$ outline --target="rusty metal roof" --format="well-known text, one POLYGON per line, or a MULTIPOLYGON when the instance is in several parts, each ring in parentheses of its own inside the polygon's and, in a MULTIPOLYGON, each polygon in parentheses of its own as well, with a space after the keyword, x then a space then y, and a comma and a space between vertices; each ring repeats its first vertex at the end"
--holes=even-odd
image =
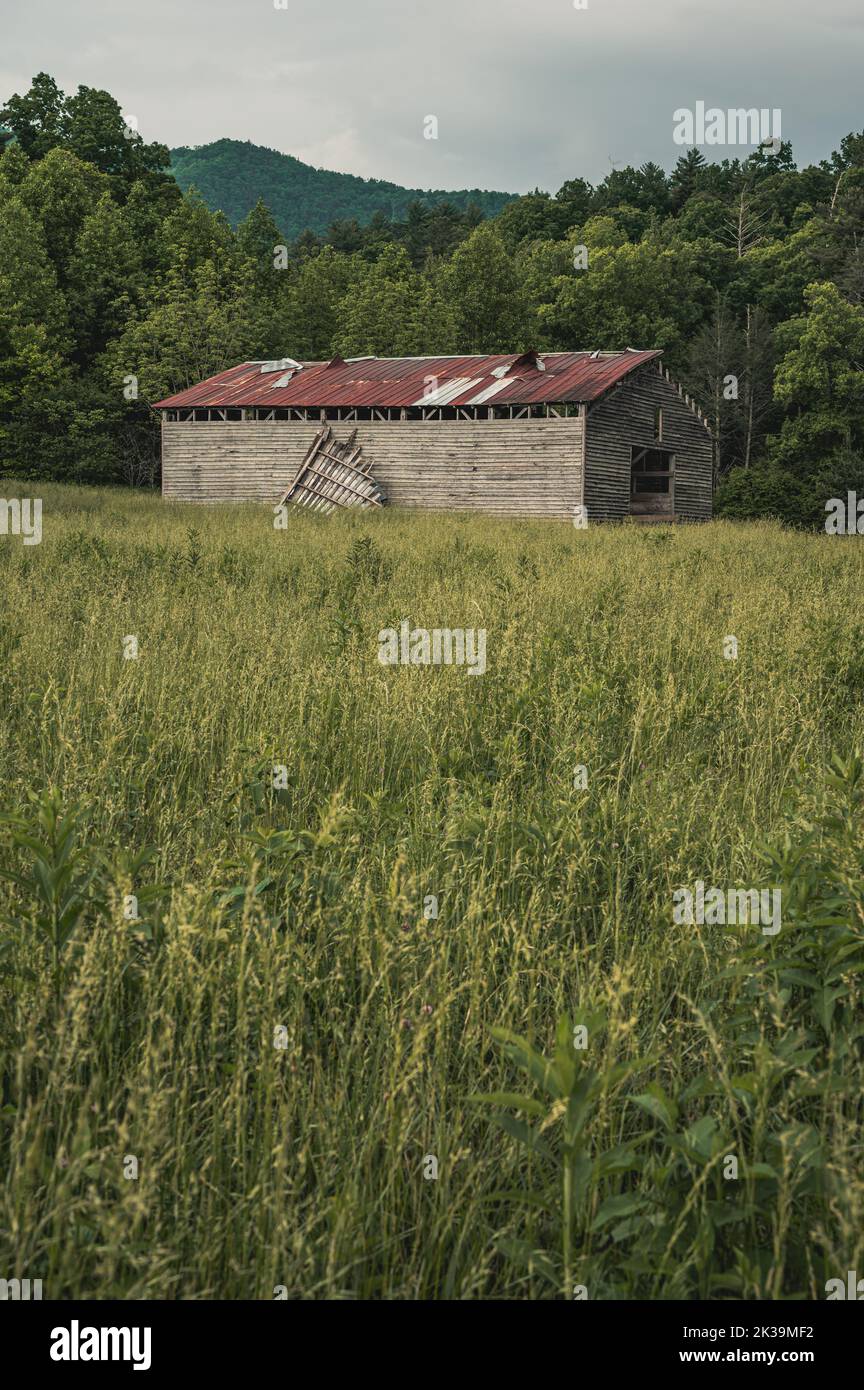
POLYGON ((661 356, 661 352, 628 350, 615 353, 584 352, 412 358, 362 358, 301 364, 287 358, 278 362, 246 362, 159 402, 155 408, 333 408, 496 405, 520 405, 594 401, 634 370, 661 356))

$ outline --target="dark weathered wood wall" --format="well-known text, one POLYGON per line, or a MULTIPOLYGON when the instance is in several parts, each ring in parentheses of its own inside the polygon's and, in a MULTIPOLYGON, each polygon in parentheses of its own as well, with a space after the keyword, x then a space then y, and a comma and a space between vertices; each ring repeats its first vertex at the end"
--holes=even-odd
MULTIPOLYGON (((570 518, 581 501, 582 418, 555 419, 362 422, 356 436, 392 506, 570 518)), ((162 471, 164 496, 177 500, 204 502, 247 501, 277 502, 294 477, 320 425, 314 423, 271 421, 263 422, 164 422, 162 428, 162 471)), ((333 422, 335 437, 348 438, 354 425, 333 422)))
POLYGON ((712 514, 712 440, 702 420, 687 404, 678 391, 653 365, 631 375, 605 398, 589 408, 586 435, 585 505, 589 521, 627 517, 630 512, 631 445, 650 448, 655 444, 655 414, 658 407, 663 409, 663 446, 675 452, 674 515, 687 519, 709 519, 712 514))

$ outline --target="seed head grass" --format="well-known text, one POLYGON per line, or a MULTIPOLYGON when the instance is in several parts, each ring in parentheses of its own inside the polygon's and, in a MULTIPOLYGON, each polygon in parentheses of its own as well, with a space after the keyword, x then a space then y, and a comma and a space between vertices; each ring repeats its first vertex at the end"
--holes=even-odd
POLYGON ((823 1297, 824 1282, 864 1261, 861 1102, 862 839, 860 750, 864 747, 864 549, 853 540, 796 535, 770 524, 577 530, 564 524, 436 514, 293 515, 282 532, 266 507, 179 507, 148 496, 45 485, 42 545, 0 539, 0 787, 0 1049, 0 1274, 42 1279, 46 1298, 201 1299, 396 1299, 589 1298, 823 1297), (776 939, 757 928, 674 923, 672 893, 699 880, 720 887, 782 886, 785 922, 776 939), (406 620, 415 628, 486 629, 488 668, 382 666, 377 634, 406 620))

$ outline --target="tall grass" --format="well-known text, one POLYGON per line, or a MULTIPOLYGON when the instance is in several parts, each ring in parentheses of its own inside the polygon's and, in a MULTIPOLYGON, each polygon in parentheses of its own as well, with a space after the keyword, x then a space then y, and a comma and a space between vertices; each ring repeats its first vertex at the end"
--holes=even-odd
POLYGON ((566 525, 427 515, 297 517, 280 533, 266 508, 192 509, 124 493, 46 487, 43 545, 0 539, 1 864, 0 899, 0 1276, 42 1278, 46 1298, 332 1298, 632 1297, 824 1297, 824 1283, 864 1261, 861 809, 864 550, 854 541, 794 536, 769 525, 574 530, 566 525), (719 887, 782 885, 783 931, 673 924, 672 893, 698 879, 719 887), (407 617, 415 627, 486 628, 489 670, 382 668, 376 635, 407 617), (723 659, 726 636, 738 637, 738 662, 723 659), (287 767, 287 786, 273 788, 272 766, 287 767), (123 660, 130 634, 141 655, 123 660))

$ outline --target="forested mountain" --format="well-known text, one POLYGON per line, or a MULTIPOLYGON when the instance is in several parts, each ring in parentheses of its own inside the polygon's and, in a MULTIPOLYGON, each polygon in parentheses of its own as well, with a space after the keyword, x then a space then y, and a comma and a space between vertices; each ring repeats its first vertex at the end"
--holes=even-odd
POLYGON ((156 476, 156 434, 145 405, 243 360, 268 358, 576 350, 664 349, 666 364, 705 410, 714 433, 720 508, 730 515, 776 514, 795 524, 824 525, 824 502, 853 488, 864 495, 864 134, 850 134, 820 164, 797 168, 790 145, 712 164, 691 148, 668 173, 654 164, 614 170, 597 188, 574 176, 554 195, 539 192, 510 201, 494 219, 477 209, 412 201, 400 215, 339 219, 322 234, 306 228, 283 249, 286 230, 261 199, 237 226, 175 183, 166 147, 143 144, 109 94, 84 87, 68 97, 42 73, 25 95, 12 95, 0 111, 0 123, 16 136, 0 153, 0 474, 88 481, 149 481, 156 476))
POLYGON ((223 139, 203 146, 171 149, 171 168, 183 192, 194 186, 212 211, 222 211, 235 228, 261 199, 268 207, 284 236, 292 239, 307 230, 323 234, 333 222, 355 221, 361 226, 369 223, 377 213, 393 221, 403 220, 413 202, 429 207, 446 202, 463 212, 476 208, 485 216, 495 216, 516 195, 475 189, 452 192, 407 189, 393 183, 315 168, 294 157, 250 142, 223 139))

